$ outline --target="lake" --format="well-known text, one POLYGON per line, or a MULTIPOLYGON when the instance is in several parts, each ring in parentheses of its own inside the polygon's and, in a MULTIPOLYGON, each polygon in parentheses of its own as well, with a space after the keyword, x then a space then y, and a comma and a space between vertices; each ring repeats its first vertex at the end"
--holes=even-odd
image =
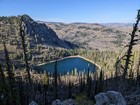
MULTIPOLYGON (((84 58, 80 56, 69 56, 71 57, 67 57, 62 59, 57 60, 57 69, 58 73, 64 74, 68 72, 68 70, 71 74, 72 70, 74 70, 76 68, 78 72, 85 71, 86 73, 89 67, 89 69, 92 73, 93 72, 98 68, 100 68, 95 64, 93 64, 95 63, 91 61, 84 58)), ((51 73, 54 73, 56 61, 51 61, 51 62, 40 64, 34 67, 34 69, 38 71, 39 72, 44 72, 44 70, 51 73)))

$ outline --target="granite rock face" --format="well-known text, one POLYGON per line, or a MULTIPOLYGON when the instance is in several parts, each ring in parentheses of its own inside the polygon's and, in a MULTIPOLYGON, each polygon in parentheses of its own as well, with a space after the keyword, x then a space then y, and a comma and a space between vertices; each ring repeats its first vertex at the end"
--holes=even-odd
MULTIPOLYGON (((39 23, 33 20, 32 18, 25 14, 25 15, 18 16, 4 17, 0 17, 0 27, 1 25, 0 34, 0 38, 5 40, 7 43, 8 44, 13 45, 17 45, 21 43, 20 40, 19 32, 21 21, 21 17, 23 21, 22 21, 25 27, 25 38, 30 42, 31 46, 33 46, 37 44, 40 44, 46 46, 50 46, 66 48, 71 48, 75 47, 71 43, 60 39, 54 31, 49 27, 45 24, 43 23, 39 23)), ((1 40, 0 43, 1 45, 1 40)))
POLYGON ((109 91, 105 93, 103 92, 104 93, 100 93, 95 96, 96 104, 97 105, 126 105, 126 103, 124 99, 124 98, 121 93, 114 91, 109 91))
POLYGON ((45 24, 41 23, 38 23, 36 22, 27 15, 23 15, 22 17, 23 17, 24 22, 26 26, 26 30, 27 28, 26 32, 30 34, 31 37, 35 38, 36 43, 39 43, 49 45, 57 46, 66 48, 70 48, 63 40, 59 39, 55 32, 49 27, 45 24))

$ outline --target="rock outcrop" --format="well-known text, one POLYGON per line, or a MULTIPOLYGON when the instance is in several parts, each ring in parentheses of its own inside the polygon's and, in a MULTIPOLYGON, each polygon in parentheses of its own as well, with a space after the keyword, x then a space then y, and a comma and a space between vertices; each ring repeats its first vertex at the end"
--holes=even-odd
POLYGON ((33 102, 29 103, 29 105, 38 105, 35 101, 31 101, 33 102))
POLYGON ((58 99, 57 99, 51 103, 53 104, 51 105, 61 105, 61 101, 58 99))
POLYGON ((103 92, 104 93, 100 93, 95 96, 96 104, 97 105, 126 105, 126 103, 121 93, 114 91, 109 91, 105 93, 103 92))
POLYGON ((66 101, 61 101, 58 99, 54 101, 53 100, 52 105, 78 105, 76 101, 72 99, 64 100, 66 101))
POLYGON ((77 102, 76 101, 72 99, 69 99, 64 101, 60 104, 63 105, 77 105, 77 102))
MULTIPOLYGON (((27 15, 23 15, 19 16, 4 17, 0 17, 0 28, 1 26, 0 33, 0 38, 5 40, 5 42, 11 45, 18 45, 20 42, 19 30, 21 21, 21 16, 25 25, 25 32, 26 36, 25 36, 28 40, 29 41, 31 46, 33 46, 37 44, 42 44, 42 45, 58 47, 67 48, 71 48, 75 46, 69 42, 67 42, 58 38, 57 34, 49 27, 45 24, 43 23, 38 23, 31 18, 27 15)), ((0 44, 2 43, 0 40, 0 44)))

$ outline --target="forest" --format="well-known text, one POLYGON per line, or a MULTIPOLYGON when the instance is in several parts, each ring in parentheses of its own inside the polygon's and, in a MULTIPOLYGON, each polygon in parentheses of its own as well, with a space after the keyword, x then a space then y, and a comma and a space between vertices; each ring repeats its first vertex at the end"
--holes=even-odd
MULTIPOLYGON (((133 25, 133 30, 129 35, 130 39, 128 44, 122 49, 117 50, 119 51, 105 50, 101 51, 97 49, 86 49, 78 47, 74 44, 66 42, 64 42, 57 38, 54 42, 53 46, 44 47, 41 43, 47 43, 37 35, 32 36, 36 31, 32 32, 33 25, 32 27, 28 24, 24 17, 20 16, 16 20, 16 17, 8 18, 4 17, 0 18, 0 22, 1 21, 5 22, 1 26, 1 30, 0 39, 1 37, 0 46, 0 82, 0 105, 54 105, 52 104, 56 99, 63 100, 71 99, 75 100, 76 105, 95 105, 97 100, 95 98, 96 95, 102 92, 113 91, 119 92, 123 95, 127 105, 139 105, 140 99, 140 49, 134 46, 139 44, 139 31, 140 11, 139 9, 136 21, 133 25), (81 73, 78 72, 77 68, 65 74, 59 74, 57 60, 66 57, 75 56, 79 55, 94 62, 102 67, 94 72, 93 72, 88 68, 87 74, 84 71, 81 73), (51 74, 46 71, 40 72, 34 70, 34 66, 38 64, 45 63, 53 60, 55 61, 55 66, 54 73, 51 74), (57 43, 67 44, 67 46, 63 46, 64 48, 62 48, 61 44, 56 47, 57 43), (37 104, 28 104, 34 101, 37 104), (16 26, 10 25, 6 24, 13 24, 16 26), (32 28, 28 30, 29 26, 32 28), (64 47, 68 47, 69 45, 69 49, 64 47), (13 35, 16 33, 16 36, 13 35)), ((50 40, 49 44, 52 42, 50 40)), ((118 105, 123 105, 122 103, 118 105)), ((29 17, 25 16, 27 18, 29 17)))

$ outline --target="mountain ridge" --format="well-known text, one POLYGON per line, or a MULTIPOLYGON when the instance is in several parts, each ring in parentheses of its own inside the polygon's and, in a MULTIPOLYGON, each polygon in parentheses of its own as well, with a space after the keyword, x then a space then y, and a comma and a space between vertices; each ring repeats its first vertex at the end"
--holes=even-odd
POLYGON ((37 44, 35 43, 40 44, 50 46, 66 48, 73 48, 76 46, 71 44, 71 46, 69 46, 70 42, 67 44, 67 42, 60 39, 52 29, 45 24, 41 23, 38 23, 32 19, 32 18, 25 14, 23 15, 14 16, 6 17, 7 16, 0 17, 1 32, 1 39, 3 39, 5 38, 6 42, 7 41, 9 40, 9 36, 11 36, 15 37, 13 41, 12 39, 10 42, 11 45, 14 41, 16 44, 19 43, 19 26, 20 28, 19 24, 21 20, 20 21, 20 17, 23 17, 23 20, 25 24, 26 29, 25 32, 26 30, 26 35, 32 44, 37 44), (4 38, 2 38, 3 35, 4 38), (10 30, 7 30, 8 29, 10 30), (8 37, 5 37, 6 36, 8 37))
POLYGON ((76 44, 81 47, 87 49, 98 49, 100 50, 105 49, 103 50, 110 49, 122 48, 126 45, 127 45, 129 39, 129 35, 127 35, 131 32, 132 28, 132 25, 134 24, 128 23, 109 23, 105 24, 93 23, 73 23, 67 24, 59 22, 44 22, 44 21, 42 22, 46 24, 54 30, 59 37, 60 38, 64 40, 70 41, 72 43, 76 44))

